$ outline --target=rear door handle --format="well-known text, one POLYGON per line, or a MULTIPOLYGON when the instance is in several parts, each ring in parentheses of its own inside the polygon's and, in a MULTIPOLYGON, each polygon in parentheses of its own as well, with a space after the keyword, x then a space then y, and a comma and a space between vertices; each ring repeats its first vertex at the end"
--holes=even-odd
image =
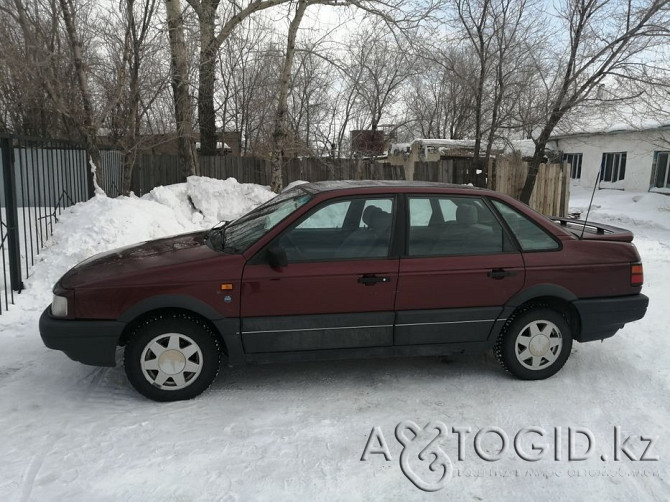
POLYGON ((500 268, 496 268, 491 270, 487 272, 487 276, 493 279, 499 280, 509 276, 516 276, 518 272, 512 271, 507 271, 504 269, 500 268))
POLYGON ((390 277, 382 277, 374 275, 366 275, 358 278, 357 282, 365 285, 370 286, 379 283, 386 283, 391 281, 390 277))

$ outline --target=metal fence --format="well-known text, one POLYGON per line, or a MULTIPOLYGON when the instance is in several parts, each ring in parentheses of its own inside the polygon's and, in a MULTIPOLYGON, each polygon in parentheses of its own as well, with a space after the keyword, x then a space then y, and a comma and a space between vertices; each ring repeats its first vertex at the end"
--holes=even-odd
POLYGON ((86 151, 83 146, 66 141, 14 136, 0 136, 0 167, 2 171, 0 182, 0 248, 2 259, 0 293, 0 314, 14 302, 14 294, 23 290, 23 279, 29 277, 36 258, 53 232, 53 228, 64 208, 89 199, 91 195, 91 183, 86 151))
POLYGON ((96 176, 99 185, 109 197, 115 197, 122 195, 123 177, 123 172, 124 156, 122 152, 114 150, 101 150, 101 168, 102 176, 96 176))

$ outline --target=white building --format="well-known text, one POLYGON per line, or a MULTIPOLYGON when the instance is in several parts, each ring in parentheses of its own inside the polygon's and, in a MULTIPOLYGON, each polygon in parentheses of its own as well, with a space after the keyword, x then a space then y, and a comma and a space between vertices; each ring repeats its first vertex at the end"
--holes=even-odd
POLYGON ((553 135, 548 145, 552 150, 563 152, 563 160, 571 164, 571 177, 583 186, 593 187, 599 174, 599 188, 610 188, 635 191, 653 191, 670 193, 670 123, 648 122, 638 121, 637 127, 626 123, 612 123, 604 127, 577 132, 553 135))

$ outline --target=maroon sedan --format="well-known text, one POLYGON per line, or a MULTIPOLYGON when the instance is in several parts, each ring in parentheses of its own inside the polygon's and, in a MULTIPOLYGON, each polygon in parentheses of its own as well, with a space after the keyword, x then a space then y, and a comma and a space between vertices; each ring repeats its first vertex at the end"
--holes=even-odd
POLYGON ((53 302, 40 318, 40 330, 44 343, 87 365, 115 366, 117 346, 123 346, 125 371, 134 388, 151 399, 166 401, 193 398, 210 386, 218 371, 221 355, 231 364, 388 356, 424 356, 493 348, 503 367, 521 379, 544 379, 556 373, 567 361, 573 341, 584 342, 609 338, 627 323, 644 317, 649 299, 640 293, 643 281, 642 265, 629 230, 570 220, 550 220, 509 197, 492 191, 430 183, 344 181, 304 184, 287 191, 240 218, 209 230, 156 240, 94 256, 68 271, 55 285, 53 302))

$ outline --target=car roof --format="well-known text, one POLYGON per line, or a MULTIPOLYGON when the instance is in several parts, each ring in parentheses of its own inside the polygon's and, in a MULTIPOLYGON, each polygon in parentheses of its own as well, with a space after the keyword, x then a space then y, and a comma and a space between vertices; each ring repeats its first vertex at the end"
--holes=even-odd
POLYGON ((489 190, 468 185, 451 184, 435 182, 423 181, 387 180, 339 180, 337 181, 322 181, 297 185, 299 188, 311 194, 340 190, 345 190, 375 188, 384 188, 395 189, 392 191, 411 191, 418 188, 447 189, 453 189, 477 192, 489 192, 489 190))

